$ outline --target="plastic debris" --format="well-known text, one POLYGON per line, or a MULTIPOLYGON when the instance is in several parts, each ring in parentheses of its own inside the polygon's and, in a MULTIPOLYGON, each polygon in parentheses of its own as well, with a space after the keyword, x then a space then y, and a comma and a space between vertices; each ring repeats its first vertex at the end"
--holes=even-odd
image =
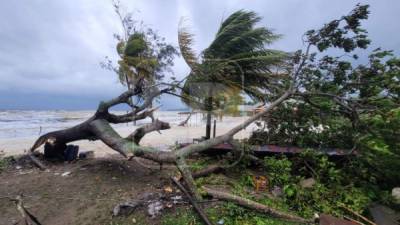
POLYGON ((253 176, 253 181, 255 189, 256 192, 260 191, 264 191, 268 189, 269 182, 268 181, 267 177, 263 176, 253 176))
POLYGON ((173 191, 173 190, 170 186, 166 186, 165 188, 164 186, 164 191, 167 193, 172 193, 173 191))
POLYGON ((164 208, 162 203, 160 201, 156 201, 154 202, 153 202, 148 205, 148 209, 147 211, 150 217, 151 216, 153 218, 160 214, 160 211, 164 208))
POLYGON ((69 171, 62 173, 61 176, 64 177, 68 176, 72 173, 69 171))

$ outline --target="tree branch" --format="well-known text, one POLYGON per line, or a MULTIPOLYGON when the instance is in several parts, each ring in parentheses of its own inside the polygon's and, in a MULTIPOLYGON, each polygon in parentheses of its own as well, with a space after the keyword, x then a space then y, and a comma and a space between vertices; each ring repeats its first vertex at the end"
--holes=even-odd
POLYGON ((99 105, 96 114, 100 114, 107 113, 110 107, 123 103, 130 105, 130 97, 141 93, 141 91, 139 90, 133 89, 129 89, 117 97, 108 101, 101 101, 99 105))
POLYGON ((163 162, 176 163, 176 158, 174 152, 168 152, 160 151, 157 149, 150 147, 140 146, 134 143, 133 141, 126 138, 122 138, 110 125, 106 120, 101 119, 93 121, 91 124, 90 123, 92 132, 103 142, 108 146, 114 150, 118 152, 126 158, 128 153, 132 153, 135 156, 140 157, 162 163, 163 162))
POLYGON ((284 101, 291 96, 292 92, 290 91, 291 90, 287 91, 281 96, 276 100, 273 102, 266 108, 248 119, 242 123, 233 128, 225 134, 212 139, 206 140, 196 144, 192 144, 184 147, 178 150, 177 155, 183 157, 185 157, 191 154, 202 151, 211 147, 227 141, 231 140, 234 135, 240 131, 244 129, 252 123, 266 114, 270 111, 275 107, 284 101))
POLYGON ((280 218, 290 221, 292 221, 302 223, 311 223, 312 221, 313 220, 309 220, 284 212, 282 212, 270 207, 251 200, 250 199, 246 199, 235 195, 224 192, 211 189, 203 186, 202 189, 208 194, 216 198, 227 201, 233 202, 241 206, 255 210, 259 212, 264 213, 280 218))
POLYGON ((170 127, 169 123, 161 121, 157 119, 153 122, 154 123, 148 124, 138 128, 127 137, 127 139, 132 140, 135 144, 139 145, 140 140, 148 133, 161 130, 170 129, 170 127))
POLYGON ((108 122, 116 124, 121 123, 133 122, 134 121, 142 120, 152 115, 154 111, 155 111, 160 107, 156 107, 142 112, 138 114, 134 113, 136 112, 136 110, 132 112, 125 114, 121 115, 117 115, 110 113, 105 118, 108 122))

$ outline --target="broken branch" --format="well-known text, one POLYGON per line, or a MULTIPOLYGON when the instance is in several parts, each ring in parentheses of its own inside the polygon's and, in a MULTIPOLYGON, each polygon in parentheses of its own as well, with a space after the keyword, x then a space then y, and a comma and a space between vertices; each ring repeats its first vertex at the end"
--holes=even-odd
POLYGON ((212 225, 212 224, 209 220, 207 216, 200 206, 198 205, 196 201, 182 185, 176 178, 172 177, 171 178, 171 179, 178 187, 187 197, 188 198, 190 203, 192 204, 194 208, 197 212, 202 220, 208 225, 212 225))
POLYGON ((297 222, 302 223, 311 223, 312 221, 313 220, 308 220, 295 215, 290 214, 285 212, 282 212, 267 206, 251 200, 249 199, 244 198, 228 193, 211 189, 203 186, 202 188, 207 194, 219 199, 235 203, 241 206, 258 211, 259 212, 271 215, 285 220, 297 222))
POLYGON ((136 130, 127 137, 127 139, 132 140, 135 144, 139 145, 140 140, 148 133, 161 130, 169 129, 170 127, 169 123, 161 121, 157 119, 153 122, 153 123, 145 125, 136 129, 136 130))

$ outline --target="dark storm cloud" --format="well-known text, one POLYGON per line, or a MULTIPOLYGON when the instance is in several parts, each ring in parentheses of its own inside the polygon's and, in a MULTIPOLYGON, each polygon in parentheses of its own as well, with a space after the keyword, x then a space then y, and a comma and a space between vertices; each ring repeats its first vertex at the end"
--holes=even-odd
MULTIPOLYGON (((115 58, 114 41, 111 34, 120 31, 119 23, 111 5, 111 0, 84 0, 80 1, 60 0, 17 0, 15 1, 2 1, 0 9, 0 97, 0 108, 41 108, 48 104, 60 109, 64 103, 66 108, 76 107, 81 108, 89 102, 111 97, 122 90, 114 74, 99 67, 99 62, 107 55, 115 58), (82 102, 74 105, 70 102, 82 102), (32 101, 23 100, 28 98, 32 101)), ((306 30, 320 27, 322 24, 349 12, 359 1, 347 0, 328 1, 318 0, 287 0, 283 1, 263 0, 229 0, 224 1, 206 0, 148 0, 144 1, 122 1, 128 11, 135 11, 135 18, 143 20, 146 25, 155 29, 170 42, 177 45, 177 32, 179 20, 184 16, 195 36, 195 47, 198 53, 211 42, 222 20, 238 9, 254 10, 265 19, 260 23, 283 35, 282 39, 275 43, 270 47, 291 51, 302 47, 301 36, 306 30)), ((360 1, 371 5, 371 17, 365 24, 373 41, 373 47, 380 46, 386 49, 399 50, 400 44, 399 21, 400 0, 380 0, 378 1, 360 1)), ((185 76, 188 70, 182 59, 178 58, 175 62, 174 72, 179 77, 185 76)), ((167 99, 168 105, 179 107, 178 101, 167 99)))

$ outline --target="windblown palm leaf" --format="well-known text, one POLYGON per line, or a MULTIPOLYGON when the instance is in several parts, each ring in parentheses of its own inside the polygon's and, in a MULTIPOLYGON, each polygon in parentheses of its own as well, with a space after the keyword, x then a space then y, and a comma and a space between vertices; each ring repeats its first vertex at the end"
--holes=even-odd
POLYGON ((188 65, 193 71, 198 63, 198 60, 196 56, 195 52, 192 48, 193 42, 193 34, 189 33, 188 28, 184 27, 183 25, 183 21, 181 21, 180 26, 178 32, 178 40, 181 54, 183 58, 188 65))
MULTIPOLYGON (((215 94, 219 91, 225 91, 230 88, 239 88, 245 93, 251 97, 258 100, 265 100, 267 91, 261 91, 269 85, 273 84, 273 70, 281 65, 288 54, 280 51, 265 49, 265 46, 278 39, 280 35, 276 35, 271 31, 264 27, 254 27, 262 19, 255 13, 241 10, 234 13, 225 20, 221 25, 214 39, 208 48, 203 51, 203 57, 196 70, 192 70, 183 88, 183 94, 188 97, 185 99, 195 98, 199 101, 215 94), (227 87, 211 91, 204 86, 207 83, 218 83, 227 87), (202 87, 193 83, 203 83, 202 87), (199 90, 193 91, 194 86, 199 90)), ((189 39, 184 42, 180 43, 182 49, 186 50, 192 42, 192 37, 183 32, 183 37, 189 39)), ((191 105, 187 100, 183 99, 186 104, 191 105)), ((191 56, 192 50, 186 55, 191 56)), ((188 62, 191 60, 184 59, 188 62)))

